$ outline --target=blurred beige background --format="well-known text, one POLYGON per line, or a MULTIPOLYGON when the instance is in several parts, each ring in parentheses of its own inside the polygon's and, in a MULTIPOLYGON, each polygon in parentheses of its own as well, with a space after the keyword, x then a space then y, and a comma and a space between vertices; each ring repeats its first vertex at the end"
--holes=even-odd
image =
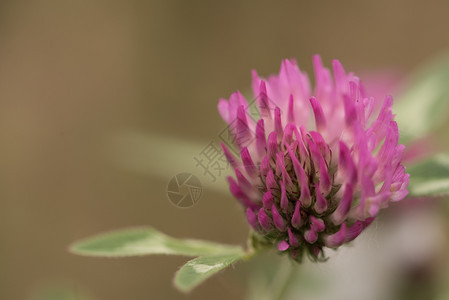
MULTIPOLYGON (((84 287, 98 299, 239 299, 244 297, 244 274, 231 270, 215 278, 186 297, 172 288, 171 282, 174 272, 187 259, 176 257, 153 257, 122 259, 97 259, 73 256, 66 251, 72 241, 102 231, 126 226, 150 224, 174 236, 204 238, 225 242, 244 244, 247 230, 243 214, 231 196, 205 189, 200 202, 191 209, 178 209, 167 201, 165 190, 169 177, 129 171, 119 167, 110 159, 108 138, 118 132, 126 131, 162 135, 206 145, 224 126, 216 110, 217 100, 238 89, 247 90, 250 85, 250 70, 255 67, 263 76, 278 71, 282 58, 296 57, 301 67, 311 72, 311 55, 319 52, 328 65, 333 57, 340 59, 348 71, 393 68, 408 72, 425 59, 445 49, 449 44, 447 15, 449 3, 444 1, 299 1, 292 3, 265 1, 93 1, 5 1, 0 2, 0 200, 0 299, 25 299, 36 286, 56 280, 69 280, 75 289, 84 287)), ((198 153, 184 153, 189 158, 198 153)))

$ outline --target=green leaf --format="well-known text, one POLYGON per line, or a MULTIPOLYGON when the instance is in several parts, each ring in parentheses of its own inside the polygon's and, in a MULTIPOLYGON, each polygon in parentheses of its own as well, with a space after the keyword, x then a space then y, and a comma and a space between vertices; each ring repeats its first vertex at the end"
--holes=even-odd
POLYGON ((401 143, 411 139, 422 137, 444 123, 447 119, 449 115, 449 56, 445 55, 436 59, 417 70, 410 78, 403 93, 396 98, 394 110, 397 115, 396 118, 401 134, 401 143))
POLYGON ((233 253, 244 250, 239 246, 234 246, 205 241, 190 239, 178 239, 170 237, 160 232, 153 228, 134 228, 110 232, 92 237, 76 242, 70 247, 70 251, 76 254, 90 256, 119 257, 158 254, 164 254, 188 256, 197 256, 233 253))
POLYGON ((444 196, 449 195, 449 153, 442 153, 410 167, 406 171, 410 174, 409 193, 410 196, 444 196))
POLYGON ((241 250, 234 253, 221 255, 204 256, 191 260, 184 265, 176 274, 174 281, 175 286, 180 290, 184 292, 189 292, 197 286, 213 275, 245 257, 245 253, 241 250))

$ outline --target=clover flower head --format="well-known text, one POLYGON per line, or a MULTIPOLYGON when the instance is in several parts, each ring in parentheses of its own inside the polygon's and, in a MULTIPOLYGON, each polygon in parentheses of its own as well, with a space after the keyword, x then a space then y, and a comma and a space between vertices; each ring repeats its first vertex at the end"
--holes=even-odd
POLYGON ((260 243, 275 245, 279 251, 286 253, 299 262, 305 254, 315 261, 325 260, 324 247, 336 248, 355 239, 391 201, 398 201, 406 197, 409 178, 401 161, 404 145, 398 144, 399 132, 392 111, 392 99, 390 95, 382 99, 375 99, 366 94, 358 77, 351 73, 346 73, 338 59, 332 62, 333 75, 322 64, 321 58, 317 54, 313 59, 316 86, 312 89, 307 75, 301 71, 295 61, 286 59, 282 62, 279 74, 262 79, 253 71, 253 84, 254 102, 249 104, 239 91, 232 94, 228 100, 219 99, 218 110, 222 117, 230 126, 240 158, 235 156, 229 148, 222 144, 225 155, 235 172, 235 178, 228 177, 231 193, 245 207, 247 220, 254 231, 253 244, 260 243), (249 113, 254 103, 259 114, 253 119, 249 113))

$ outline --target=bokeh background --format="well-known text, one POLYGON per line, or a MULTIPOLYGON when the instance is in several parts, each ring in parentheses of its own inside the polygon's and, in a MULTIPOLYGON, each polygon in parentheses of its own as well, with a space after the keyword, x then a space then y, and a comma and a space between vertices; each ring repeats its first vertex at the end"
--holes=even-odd
MULTIPOLYGON (((248 228, 241 209, 230 195, 215 190, 207 177, 199 177, 205 185, 200 202, 190 209, 178 209, 166 199, 166 185, 177 171, 197 172, 192 158, 225 127, 216 110, 217 100, 238 89, 245 92, 249 90, 251 69, 256 68, 261 76, 277 72, 282 58, 296 57, 302 69, 312 73, 311 55, 319 52, 328 66, 333 58, 339 58, 347 70, 361 72, 391 70, 406 75, 426 60, 447 49, 449 42, 447 13, 449 9, 448 1, 298 1, 289 3, 269 1, 114 1, 89 0, 68 1, 4 1, 0 3, 0 219, 0 299, 29 299, 44 286, 62 284, 73 291, 86 290, 96 299, 243 299, 247 294, 246 286, 251 273, 249 266, 238 266, 215 277, 189 295, 180 294, 172 286, 173 273, 187 259, 167 256, 120 259, 81 258, 67 252, 68 245, 73 241, 101 231, 136 225, 151 225, 176 237, 193 237, 245 245, 248 228)), ((426 299, 436 299, 436 286, 444 285, 444 276, 434 277, 434 264, 444 265, 443 255, 423 270, 405 266, 410 278, 388 288, 384 299, 410 299, 407 281, 426 299)), ((364 257, 373 261, 385 239, 369 237, 369 241, 376 251, 364 257)), ((349 268, 344 272, 362 281, 368 272, 349 268)), ((431 250, 440 253, 447 241, 431 250)), ((386 269, 376 268, 371 272, 388 273, 386 269)), ((430 220, 445 218, 431 213, 430 220)), ((442 237, 448 230, 442 221, 442 237)), ((432 206, 422 210, 439 211, 432 206)), ((373 278, 365 277, 367 287, 373 278)))

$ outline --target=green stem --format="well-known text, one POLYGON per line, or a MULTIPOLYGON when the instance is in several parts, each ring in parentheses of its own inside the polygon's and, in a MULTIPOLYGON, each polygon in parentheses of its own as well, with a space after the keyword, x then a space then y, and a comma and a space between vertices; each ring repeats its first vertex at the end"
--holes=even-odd
POLYGON ((293 266, 291 261, 285 258, 280 265, 278 270, 273 280, 271 287, 273 299, 280 300, 284 299, 288 290, 295 273, 295 266, 293 266))

